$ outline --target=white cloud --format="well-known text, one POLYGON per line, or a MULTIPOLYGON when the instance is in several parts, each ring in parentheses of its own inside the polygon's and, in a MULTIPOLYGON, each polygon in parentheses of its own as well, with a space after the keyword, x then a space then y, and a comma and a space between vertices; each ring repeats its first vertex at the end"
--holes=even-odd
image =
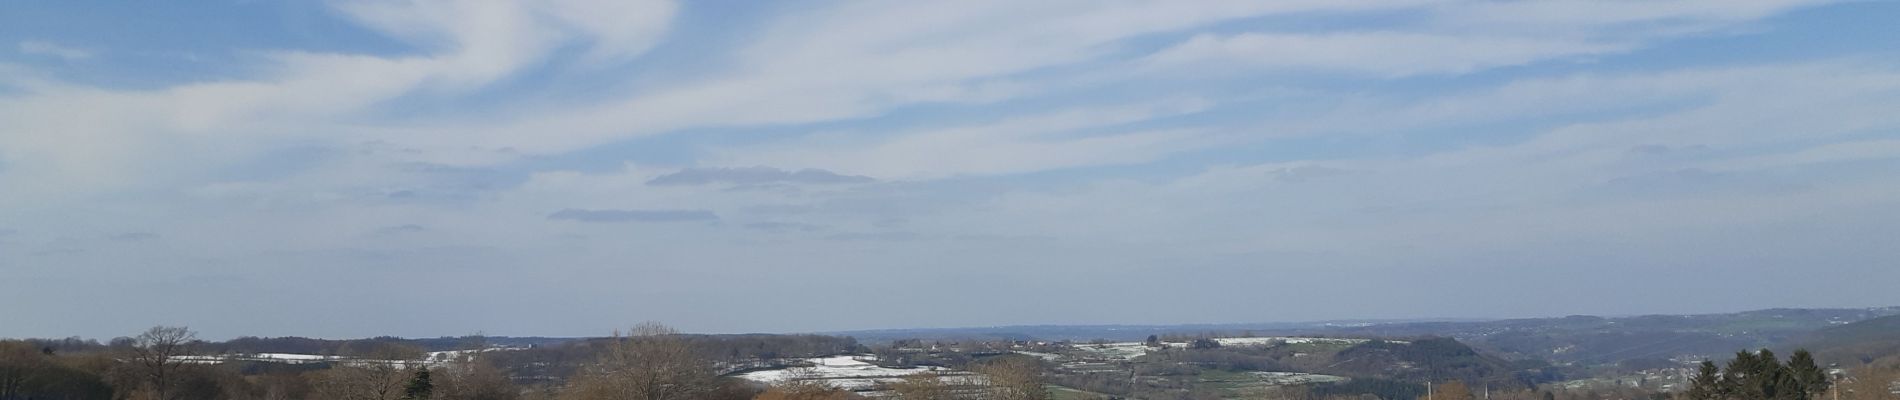
MULTIPOLYGON (((417 93, 426 98, 455 98, 544 63, 555 50, 578 43, 587 45, 582 62, 597 64, 625 60, 654 46, 668 31, 677 6, 669 1, 418 2, 340 2, 336 6, 350 19, 424 49, 419 55, 380 56, 279 51, 268 58, 277 64, 266 79, 189 84, 155 91, 127 92, 42 85, 35 96, 0 99, 17 112, 0 129, 10 163, 31 165, 0 176, 23 186, 27 169, 45 189, 121 186, 153 159, 149 150, 180 142, 167 135, 241 136, 245 139, 209 139, 237 149, 271 141, 268 137, 357 141, 380 140, 437 151, 417 156, 441 163, 481 164, 514 159, 494 152, 465 149, 512 149, 531 156, 571 151, 612 141, 691 128, 802 123, 868 117, 901 105, 945 102, 988 103, 1034 95, 1055 89, 1017 79, 1018 74, 1087 63, 1112 63, 1125 39, 1192 29, 1219 22, 1268 15, 1432 9, 1446 19, 1467 18, 1477 27, 1500 24, 1492 15, 1514 11, 1426 1, 1164 2, 1096 3, 951 2, 916 4, 853 4, 777 17, 724 59, 730 63, 678 83, 650 83, 620 97, 518 104, 508 115, 458 114, 392 124, 362 115, 381 102, 417 93), (94 111, 81 115, 65 112, 79 103, 94 111)), ((1344 32, 1325 34, 1249 33, 1199 36, 1152 59, 1204 65, 1231 58, 1268 66, 1355 68, 1379 75, 1450 73, 1621 50, 1626 44, 1548 34, 1441 33, 1457 29, 1436 26, 1427 32, 1344 32)), ((1653 8, 1576 5, 1595 17, 1561 22, 1590 32, 1632 21, 1687 19, 1715 24, 1749 20, 1800 4, 1761 1, 1735 11, 1707 11, 1690 2, 1653 8)), ((1132 153, 1142 148, 1168 148, 1175 141, 1198 136, 1190 132, 1155 132, 1116 138, 1092 137, 1077 143, 1120 163, 1152 158, 1132 153)), ((1003 166, 988 173, 1086 165, 1092 161, 1057 161, 1034 165, 1003 166)), ((188 160, 181 169, 203 168, 217 160, 188 160)), ((1562 13, 1539 8, 1520 11, 1538 15, 1562 13)))
POLYGON ((900 105, 916 103, 985 103, 1040 93, 1038 85, 1013 79, 1016 74, 1101 60, 1115 51, 1119 41, 1144 35, 1184 30, 1218 22, 1266 15, 1308 12, 1340 12, 1417 7, 1421 2, 1402 1, 1180 2, 1058 2, 968 1, 929 3, 854 3, 777 18, 731 56, 733 63, 697 80, 646 90, 617 101, 548 110, 497 126, 449 123, 431 129, 445 134, 433 140, 472 139, 485 146, 512 147, 535 153, 562 152, 636 136, 653 135, 691 127, 791 124, 867 117, 900 105), (538 132, 531 139, 518 132, 538 132))
MULTIPOLYGON (((1597 121, 1578 121, 1517 144, 1476 148, 1440 155, 1434 162, 1458 163, 1470 160, 1504 163, 1540 163, 1590 165, 1614 162, 1624 157, 1629 148, 1640 145, 1690 146, 1716 144, 1736 148, 1752 149, 1802 145, 1875 130, 1900 128, 1900 116, 1876 111, 1900 105, 1900 71, 1850 62, 1820 63, 1665 72, 1596 80, 1605 89, 1576 100, 1583 104, 1611 105, 1618 98, 1640 99, 1644 96, 1699 99, 1671 112, 1597 121)), ((1511 97, 1491 98, 1497 106, 1510 107, 1503 102, 1511 97)))
POLYGON ((1900 139, 1873 139, 1830 143, 1790 152, 1727 160, 1711 163, 1713 168, 1724 170, 1756 170, 1805 166, 1817 164, 1900 159, 1900 139))
POLYGON ((346 14, 375 29, 436 50, 438 59, 453 68, 446 68, 439 78, 450 84, 480 84, 508 75, 527 65, 540 64, 558 45, 577 40, 587 44, 590 62, 622 61, 648 50, 670 29, 678 5, 665 0, 607 1, 567 0, 472 2, 411 0, 394 2, 353 1, 340 3, 339 8, 346 14))
POLYGON ((18 42, 18 49, 23 54, 55 57, 67 60, 82 60, 92 58, 96 53, 83 49, 64 46, 50 42, 33 40, 18 42))
POLYGON ((1363 73, 1391 77, 1431 74, 1461 74, 1480 70, 1625 52, 1665 39, 1719 31, 1799 8, 1828 2, 1812 0, 1766 0, 1737 2, 1698 0, 1646 1, 1560 1, 1516 2, 1437 2, 1427 7, 1433 16, 1420 26, 1407 27, 1402 30, 1367 30, 1343 29, 1318 32, 1257 32, 1197 35, 1147 58, 1150 68, 1188 68, 1199 70, 1244 67, 1363 73))
POLYGON ((1394 32, 1356 32, 1325 34, 1272 34, 1248 33, 1225 36, 1201 35, 1151 56, 1146 62, 1157 68, 1177 68, 1190 67, 1205 69, 1215 66, 1261 67, 1334 72, 1353 72, 1393 77, 1427 74, 1460 74, 1491 68, 1520 65, 1557 58, 1600 54, 1625 50, 1625 45, 1531 38, 1486 36, 1464 36, 1394 32))
POLYGON ((1693 0, 1628 1, 1557 0, 1528 2, 1453 2, 1437 7, 1442 26, 1449 28, 1469 27, 1568 34, 1587 32, 1598 34, 1652 34, 1660 32, 1682 32, 1720 28, 1726 25, 1757 20, 1800 8, 1839 2, 1835 0, 1693 0))
POLYGON ((897 132, 880 132, 872 138, 828 138, 821 136, 810 140, 736 148, 712 155, 710 163, 721 165, 774 165, 804 168, 817 168, 884 178, 921 179, 971 175, 993 175, 1078 167, 1146 162, 1176 152, 1216 145, 1221 139, 1205 129, 1176 128, 1166 129, 1114 129, 1121 125, 1198 112, 1208 107, 1209 102, 1197 98, 1129 105, 1079 108, 1018 117, 995 122, 897 132), (1107 129, 1109 133, 1090 132, 1107 129))
MULTIPOLYGON (((675 10, 671 2, 556 2, 540 8, 517 2, 338 2, 345 15, 374 28, 424 47, 423 54, 384 56, 306 52, 292 50, 269 52, 266 78, 192 83, 154 90, 109 90, 57 84, 35 84, 24 94, 0 98, 0 158, 8 161, 9 169, 0 172, 0 184, 40 196, 90 192, 146 184, 162 184, 177 176, 202 174, 214 166, 251 156, 271 143, 314 139, 347 143, 380 139, 402 131, 364 125, 362 113, 385 101, 417 92, 424 96, 463 95, 540 63, 561 45, 583 40, 597 61, 621 60, 647 50, 664 33, 675 10), (221 152, 194 151, 205 145, 221 147, 221 152), (603 18, 619 18, 615 24, 602 23, 603 18)), ((454 141, 418 144, 433 147, 465 148, 454 141)))
POLYGON ((1900 108, 1900 72, 1853 62, 1825 62, 1810 64, 1563 76, 1515 81, 1488 88, 1351 111, 1360 121, 1339 120, 1346 131, 1368 136, 1409 134, 1407 126, 1480 126, 1525 115, 1595 115, 1551 128, 1523 132, 1524 138, 1497 145, 1464 147, 1409 156, 1355 156, 1213 168, 1168 182, 1107 178, 1060 190, 1011 192, 983 201, 981 211, 919 218, 912 225, 961 232, 1071 237, 1217 253, 1302 251, 1385 254, 1451 254, 1570 240, 1619 241, 1640 233, 1643 240, 1670 241, 1670 235, 1797 223, 1824 209, 1847 213, 1900 203, 1900 193, 1876 170, 1863 173, 1805 172, 1791 169, 1815 164, 1900 159, 1894 139, 1853 139, 1900 129, 1900 118, 1877 110, 1900 108), (1735 191, 1727 184, 1673 188, 1665 193, 1598 193, 1606 183, 1625 176, 1685 170, 1716 171, 1733 184, 1774 190, 1735 191), (1676 105, 1661 107, 1642 101, 1644 113, 1616 113, 1620 101, 1655 97, 1676 105), (1641 145, 1700 150, 1671 157, 1630 154, 1641 145), (1334 173, 1301 175, 1307 169, 1334 173))

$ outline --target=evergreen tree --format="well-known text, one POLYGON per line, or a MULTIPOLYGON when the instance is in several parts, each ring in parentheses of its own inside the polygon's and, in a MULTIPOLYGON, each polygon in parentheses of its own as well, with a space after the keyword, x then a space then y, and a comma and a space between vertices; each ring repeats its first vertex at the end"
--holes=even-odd
POLYGON ((1744 389, 1754 386, 1751 381, 1755 372, 1759 370, 1756 352, 1741 351, 1728 363, 1719 380, 1719 393, 1723 394, 1725 398, 1740 400, 1766 400, 1752 395, 1759 393, 1744 389))
POLYGON ((1778 368, 1773 375, 1773 384, 1767 389, 1769 398, 1777 400, 1809 400, 1810 398, 1804 385, 1784 366, 1777 364, 1778 368))
POLYGON ((1795 352, 1788 361, 1788 372, 1805 389, 1806 395, 1810 398, 1815 398, 1821 396, 1827 392, 1832 384, 1827 373, 1817 365, 1811 353, 1803 349, 1795 352))
POLYGON ((1691 387, 1685 394, 1685 400, 1810 400, 1827 391, 1830 385, 1827 374, 1817 366, 1811 354, 1804 350, 1797 351, 1786 364, 1781 363, 1771 351, 1764 349, 1756 352, 1738 352, 1725 369, 1717 368, 1714 363, 1705 361, 1700 367, 1697 375, 1691 379, 1691 387))
POLYGON ((1720 400, 1726 397, 1722 385, 1722 374, 1720 369, 1713 361, 1702 361, 1698 373, 1690 381, 1691 386, 1686 393, 1686 400, 1720 400))
POLYGON ((1788 380, 1784 368, 1774 353, 1766 349, 1762 349, 1757 354, 1753 361, 1744 372, 1744 385, 1741 389, 1742 393, 1750 399, 1787 400, 1793 400, 1786 397, 1788 380))
POLYGON ((1749 363, 1744 366, 1743 373, 1742 385, 1737 392, 1746 399, 1789 400, 1786 396, 1788 382, 1784 368, 1774 353, 1766 349, 1759 350, 1749 363))
POLYGON ((418 370, 410 381, 406 386, 403 399, 410 400, 425 400, 430 399, 434 389, 431 379, 430 372, 426 366, 418 370))

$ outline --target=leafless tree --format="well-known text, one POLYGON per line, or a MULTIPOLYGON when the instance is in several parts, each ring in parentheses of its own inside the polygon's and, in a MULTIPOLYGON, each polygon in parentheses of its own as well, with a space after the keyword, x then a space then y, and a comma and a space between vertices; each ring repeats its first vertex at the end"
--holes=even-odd
POLYGON ((979 366, 975 370, 987 377, 990 395, 993 400, 1046 400, 1050 398, 1041 366, 1037 360, 1024 357, 1000 357, 996 360, 979 366))
POLYGON ((1434 399, 1457 400, 1470 400, 1475 397, 1467 385, 1460 381, 1453 380, 1440 385, 1435 389, 1434 399))
POLYGON ((510 379, 508 375, 484 357, 479 355, 443 366, 435 376, 437 386, 435 398, 441 400, 515 400, 521 398, 522 392, 510 379))
POLYGON ((1900 400, 1900 395, 1895 394, 1896 383, 1900 383, 1900 364, 1884 363, 1874 363, 1857 368, 1851 371, 1851 378, 1844 381, 1836 390, 1841 390, 1840 397, 1844 399, 1861 400, 1900 400))
POLYGON ((38 370, 43 369, 44 358, 39 349, 26 342, 16 341, 0 341, 0 399, 10 399, 24 397, 27 383, 34 378, 34 373, 38 370))
POLYGON ((354 359, 337 363, 329 369, 316 374, 313 381, 317 398, 341 400, 399 400, 404 396, 407 383, 415 376, 415 371, 424 355, 420 349, 408 345, 382 345, 360 354, 354 359))
POLYGON ((593 366, 587 370, 570 385, 565 397, 574 400, 685 400, 701 398, 717 389, 715 370, 711 362, 697 353, 691 344, 674 329, 654 322, 647 322, 635 326, 628 337, 617 334, 609 348, 593 366))
POLYGON ((174 398, 173 387, 181 376, 180 371, 187 363, 186 356, 193 355, 193 346, 197 341, 194 332, 185 327, 155 326, 133 338, 130 350, 129 363, 145 387, 144 391, 159 400, 170 400, 174 398))
POLYGON ((955 399, 953 391, 940 374, 933 372, 922 372, 904 376, 903 381, 891 385, 892 390, 900 400, 950 400, 955 399))
POLYGON ((398 400, 403 397, 405 386, 412 375, 404 372, 407 370, 390 367, 336 365, 329 369, 316 373, 313 379, 314 392, 317 398, 344 400, 398 400))
POLYGON ((308 379, 303 375, 291 373, 275 373, 265 375, 257 378, 259 391, 257 398, 261 400, 294 400, 307 398, 313 389, 308 379))

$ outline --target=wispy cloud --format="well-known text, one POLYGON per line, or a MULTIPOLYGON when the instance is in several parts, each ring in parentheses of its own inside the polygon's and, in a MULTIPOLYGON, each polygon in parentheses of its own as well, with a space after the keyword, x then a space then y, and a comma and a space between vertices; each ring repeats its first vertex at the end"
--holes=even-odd
POLYGON ((893 132, 858 141, 843 142, 821 137, 807 142, 780 143, 732 149, 717 155, 718 159, 739 163, 754 162, 767 164, 808 166, 886 177, 913 178, 1019 173, 1066 168, 1149 161, 1172 153, 1218 145, 1216 137, 1203 130, 1188 128, 1117 128, 1151 120, 1192 114, 1209 108, 1208 100, 1188 98, 1130 104, 1073 108, 1019 116, 994 121, 952 124, 927 129, 893 132))
POLYGON ((927 237, 916 232, 894 231, 890 232, 854 232, 842 233, 826 236, 827 240, 848 241, 891 241, 896 242, 921 240, 927 237))
POLYGON ((1154 68, 1235 69, 1281 68, 1305 72, 1364 74, 1394 77, 1428 74, 1460 74, 1492 68, 1521 65, 1558 58, 1585 56, 1625 50, 1628 45, 1503 36, 1462 36, 1435 34, 1380 32, 1352 32, 1325 34, 1272 34, 1246 33, 1227 36, 1201 35, 1150 56, 1146 61, 1154 68))
POLYGON ((374 233, 381 235, 396 235, 423 232, 427 230, 425 227, 415 224, 405 224, 401 225, 387 226, 375 229, 374 233))
POLYGON ((72 47, 64 46, 50 42, 34 40, 20 41, 17 46, 22 54, 54 57, 69 60, 82 60, 91 58, 96 54, 88 50, 72 47))
POLYGON ((871 183, 874 179, 862 176, 844 175, 825 170, 808 168, 794 171, 783 170, 769 167, 758 166, 754 167, 719 168, 688 168, 648 180, 647 185, 662 186, 701 185, 717 183, 748 185, 780 183, 813 184, 871 183))
POLYGON ((812 224, 785 222, 756 222, 743 225, 744 228, 764 231, 776 233, 793 232, 815 232, 823 229, 822 227, 812 224))
POLYGON ((108 236, 109 240, 124 242, 134 242, 154 240, 161 238, 159 234, 148 232, 128 232, 124 233, 113 234, 108 236))
POLYGON ((585 209, 563 209, 551 214, 547 218, 551 220, 560 220, 582 222, 673 222, 712 221, 720 219, 713 211, 702 210, 626 210, 604 209, 597 210, 585 209))

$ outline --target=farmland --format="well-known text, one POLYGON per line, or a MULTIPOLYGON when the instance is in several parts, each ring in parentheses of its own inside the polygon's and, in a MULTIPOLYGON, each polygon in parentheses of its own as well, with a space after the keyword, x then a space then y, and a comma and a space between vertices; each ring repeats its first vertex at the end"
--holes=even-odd
POLYGON ((973 385, 982 383, 982 378, 972 373, 933 366, 902 368, 883 367, 873 364, 875 357, 867 355, 841 355, 835 356, 803 359, 787 367, 760 370, 734 374, 738 378, 769 385, 783 384, 793 381, 804 381, 873 395, 882 392, 882 388, 900 381, 907 375, 931 372, 947 383, 954 385, 973 385))
MULTIPOLYGON (((1017 357, 1034 360, 1047 367, 1058 382, 1082 382, 1094 377, 1128 377, 1151 390, 1210 393, 1222 398, 1245 397, 1283 387, 1344 382, 1351 378, 1343 376, 1287 370, 1264 371, 1239 369, 1181 358, 1187 354, 1209 354, 1336 350, 1372 342, 1372 338, 1279 337, 1237 337, 1229 338, 1208 338, 1218 349, 1194 348, 1194 342, 1177 340, 1151 342, 1059 343, 1038 342, 941 344, 908 348, 927 365, 903 366, 897 356, 882 360, 875 354, 851 354, 790 360, 775 367, 738 372, 731 376, 765 385, 780 385, 795 382, 838 388, 874 398, 890 394, 889 388, 913 374, 928 373, 952 387, 971 388, 985 384, 986 376, 970 371, 967 364, 958 367, 946 366, 957 363, 938 362, 975 353, 986 359, 1017 357)), ((1056 398, 1097 398, 1109 395, 1087 388, 1059 384, 1048 387, 1056 398)), ((1108 392, 1127 394, 1128 387, 1108 392)))

